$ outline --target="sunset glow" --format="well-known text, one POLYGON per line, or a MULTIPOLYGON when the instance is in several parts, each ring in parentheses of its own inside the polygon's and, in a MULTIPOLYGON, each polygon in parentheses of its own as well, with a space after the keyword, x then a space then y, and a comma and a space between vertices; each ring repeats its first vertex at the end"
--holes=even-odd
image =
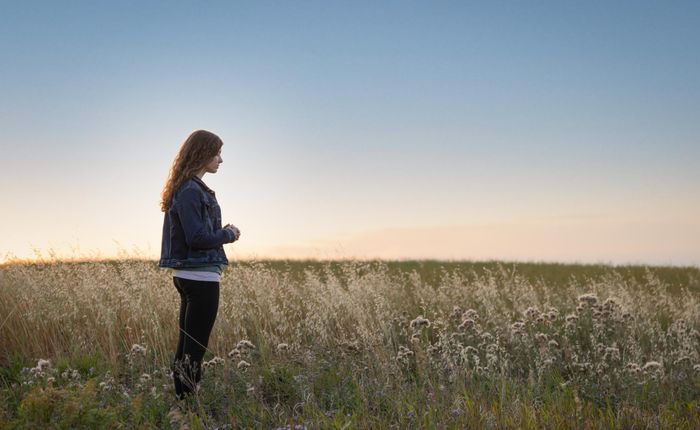
POLYGON ((32 8, 7 4, 3 9, 0 127, 3 212, 0 227, 0 261, 54 255, 61 258, 159 257, 163 215, 159 210, 160 193, 179 145, 193 129, 209 129, 224 139, 220 171, 202 178, 217 193, 224 220, 241 228, 241 241, 225 247, 229 259, 298 258, 470 259, 700 265, 700 74, 698 2, 679 2, 660 9, 644 2, 608 4, 602 14, 594 4, 549 2, 498 4, 396 2, 373 4, 312 2, 131 5, 51 2, 32 8))

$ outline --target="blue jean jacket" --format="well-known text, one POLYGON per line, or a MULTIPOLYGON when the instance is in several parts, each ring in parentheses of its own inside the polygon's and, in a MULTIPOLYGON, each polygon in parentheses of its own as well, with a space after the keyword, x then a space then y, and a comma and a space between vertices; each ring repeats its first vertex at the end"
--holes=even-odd
POLYGON ((215 194, 202 180, 195 176, 185 182, 174 194, 170 205, 164 216, 161 252, 159 267, 181 268, 196 267, 219 264, 229 264, 222 244, 234 242, 234 234, 229 230, 221 228, 221 211, 216 199, 215 194))

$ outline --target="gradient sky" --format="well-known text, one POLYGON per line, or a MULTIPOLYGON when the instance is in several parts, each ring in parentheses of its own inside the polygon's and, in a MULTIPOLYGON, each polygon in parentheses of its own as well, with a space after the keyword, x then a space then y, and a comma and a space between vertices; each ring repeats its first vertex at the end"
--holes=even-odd
POLYGON ((0 259, 35 256, 36 251, 66 257, 132 255, 159 256, 163 217, 158 202, 169 167, 182 141, 194 129, 209 129, 224 139, 222 168, 202 179, 216 191, 224 219, 242 229, 241 241, 225 247, 230 260, 264 257, 498 259, 506 260, 700 265, 700 2, 593 1, 379 2, 50 2, 4 2, 0 8, 0 170, 2 201, 0 259))

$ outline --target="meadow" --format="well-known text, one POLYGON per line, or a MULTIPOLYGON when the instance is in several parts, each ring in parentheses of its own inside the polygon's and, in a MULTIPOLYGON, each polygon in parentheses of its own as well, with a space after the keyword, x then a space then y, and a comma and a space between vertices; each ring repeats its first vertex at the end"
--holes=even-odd
POLYGON ((177 317, 179 299, 168 270, 159 269, 155 261, 127 259, 112 261, 10 263, 0 266, 0 428, 211 429, 256 428, 288 429, 521 428, 645 428, 700 429, 700 268, 688 267, 607 266, 493 262, 383 261, 234 261, 224 272, 217 320, 209 344, 200 391, 186 402, 176 402, 169 367, 178 336, 177 317))

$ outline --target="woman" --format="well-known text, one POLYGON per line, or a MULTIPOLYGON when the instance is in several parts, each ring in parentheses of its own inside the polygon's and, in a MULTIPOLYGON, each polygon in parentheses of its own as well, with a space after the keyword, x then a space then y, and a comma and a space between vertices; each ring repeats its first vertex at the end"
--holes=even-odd
POLYGON ((165 213, 163 228, 160 267, 173 268, 173 281, 181 299, 179 318, 179 339, 172 367, 176 394, 181 399, 194 390, 201 377, 201 364, 218 309, 220 280, 223 266, 229 264, 222 245, 238 240, 241 234, 239 229, 232 225, 221 226, 221 212, 214 193, 202 180, 204 173, 216 173, 222 161, 221 155, 222 139, 209 131, 199 130, 192 133, 181 146, 169 172, 169 176, 162 193, 161 210, 165 213))

